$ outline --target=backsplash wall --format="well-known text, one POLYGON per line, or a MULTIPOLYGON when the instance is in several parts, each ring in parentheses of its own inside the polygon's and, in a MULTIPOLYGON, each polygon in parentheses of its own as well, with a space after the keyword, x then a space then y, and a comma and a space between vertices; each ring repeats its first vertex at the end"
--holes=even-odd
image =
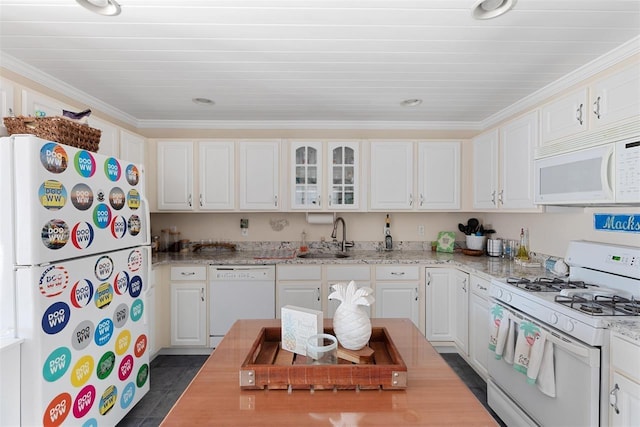
MULTIPOLYGON (((496 229, 496 237, 518 238, 522 227, 529 227, 531 251, 563 257, 569 241, 582 239, 631 246, 640 246, 640 234, 594 231, 593 226, 593 213, 623 213, 640 215, 640 207, 628 208, 552 208, 553 212, 539 214, 462 212, 440 213, 390 213, 393 241, 434 241, 439 231, 456 231, 456 240, 464 240, 464 235, 458 230, 457 223, 466 223, 469 218, 476 217, 486 226, 496 229), (424 237, 418 234, 419 225, 424 225, 424 237)), ((159 234, 161 229, 176 226, 181 233, 181 238, 196 241, 205 239, 236 241, 300 241, 301 231, 306 230, 308 241, 330 240, 331 224, 308 224, 304 213, 274 213, 200 213, 196 214, 174 213, 151 214, 152 234, 159 234), (240 218, 249 218, 248 236, 242 237, 240 227, 240 218)), ((347 239, 359 241, 382 241, 386 213, 345 213, 338 214, 345 219, 347 226, 347 239)), ((341 226, 338 232, 338 239, 342 238, 341 226)))

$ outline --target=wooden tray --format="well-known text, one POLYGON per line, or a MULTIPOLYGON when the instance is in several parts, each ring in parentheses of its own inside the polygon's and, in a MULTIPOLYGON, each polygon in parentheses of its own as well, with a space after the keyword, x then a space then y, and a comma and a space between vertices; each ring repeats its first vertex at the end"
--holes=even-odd
MULTIPOLYGON (((407 387, 407 368, 385 327, 373 327, 369 345, 374 351, 372 364, 356 364, 340 359, 337 365, 306 365, 306 357, 281 349, 281 327, 269 327, 261 329, 240 369, 240 389, 339 389, 403 389, 407 387)), ((333 334, 333 330, 325 328, 326 333, 333 334)))

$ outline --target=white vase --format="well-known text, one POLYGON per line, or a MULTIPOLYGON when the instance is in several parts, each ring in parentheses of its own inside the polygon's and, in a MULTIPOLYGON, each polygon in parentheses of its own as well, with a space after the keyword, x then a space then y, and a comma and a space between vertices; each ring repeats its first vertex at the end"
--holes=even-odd
POLYGON ((354 350, 358 350, 367 345, 371 336, 372 329, 370 320, 367 314, 361 306, 353 304, 348 304, 343 302, 338 307, 334 315, 333 324, 335 335, 339 342, 345 349, 354 350))
POLYGON ((475 250, 484 250, 485 246, 486 238, 486 236, 467 235, 466 238, 466 245, 468 249, 475 250))

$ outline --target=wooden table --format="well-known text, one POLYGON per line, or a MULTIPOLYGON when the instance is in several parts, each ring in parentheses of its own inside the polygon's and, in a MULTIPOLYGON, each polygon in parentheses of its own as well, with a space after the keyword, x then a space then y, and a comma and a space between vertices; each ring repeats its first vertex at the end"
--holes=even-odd
MULTIPOLYGON (((386 327, 407 366, 409 383, 405 390, 363 390, 319 391, 295 390, 290 394, 285 390, 241 390, 239 384, 239 369, 261 328, 265 326, 279 326, 279 320, 241 320, 236 322, 219 346, 212 354, 164 420, 162 426, 349 426, 474 425, 497 425, 492 417, 419 331, 409 319, 372 319, 373 326, 386 327)), ((325 327, 331 326, 330 320, 325 320, 325 327)))

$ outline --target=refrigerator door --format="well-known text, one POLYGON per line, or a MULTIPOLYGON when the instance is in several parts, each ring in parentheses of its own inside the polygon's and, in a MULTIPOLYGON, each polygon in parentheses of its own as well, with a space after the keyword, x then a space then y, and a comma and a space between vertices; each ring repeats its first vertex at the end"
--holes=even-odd
MULTIPOLYGON (((130 247, 149 244, 149 225, 147 204, 141 192, 144 176, 142 167, 110 157, 26 135, 15 135, 0 142, 6 153, 11 153, 12 182, 2 182, 2 195, 10 194, 14 204, 14 241, 13 265, 34 265, 52 261, 80 257, 130 247)), ((2 167, 6 166, 7 159, 2 159, 2 167)))
POLYGON ((45 266, 20 268, 16 269, 17 327, 19 336, 25 339, 22 349, 21 368, 21 409, 22 425, 56 426, 60 425, 113 426, 149 391, 148 329, 145 300, 148 274, 149 247, 136 247, 105 254, 53 263, 45 266))

